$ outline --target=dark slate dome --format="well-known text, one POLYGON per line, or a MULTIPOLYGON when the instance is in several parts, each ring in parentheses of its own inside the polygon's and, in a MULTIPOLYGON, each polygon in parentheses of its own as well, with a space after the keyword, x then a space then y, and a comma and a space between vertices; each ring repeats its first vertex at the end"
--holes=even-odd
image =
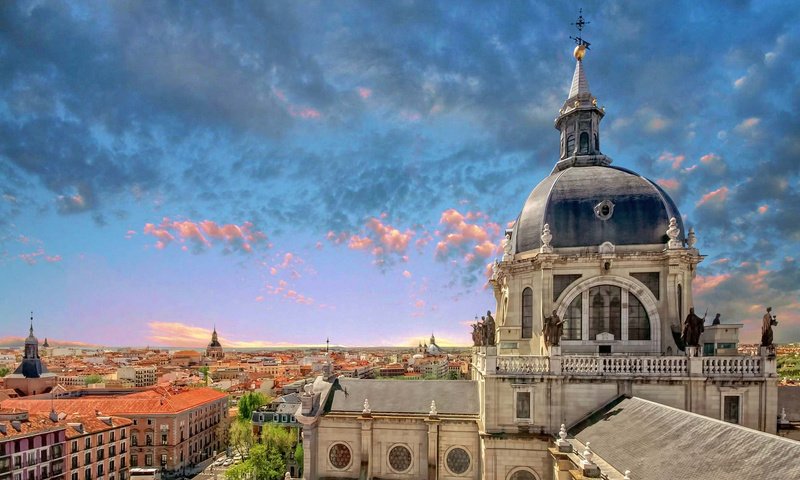
POLYGON ((653 182, 627 169, 605 165, 587 165, 558 169, 536 186, 529 196, 513 228, 512 241, 517 253, 539 249, 542 245, 541 236, 544 225, 548 223, 552 237, 551 246, 556 248, 571 247, 597 247, 606 241, 616 245, 666 244, 669 239, 666 234, 670 218, 675 217, 680 231, 679 241, 684 241, 684 228, 680 214, 675 204, 666 192, 653 182))

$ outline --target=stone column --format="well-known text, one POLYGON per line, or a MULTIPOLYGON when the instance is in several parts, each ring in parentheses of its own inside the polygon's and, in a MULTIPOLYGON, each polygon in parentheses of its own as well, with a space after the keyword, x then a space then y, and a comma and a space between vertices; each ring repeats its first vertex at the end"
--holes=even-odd
POLYGON ((317 424, 303 426, 303 451, 304 455, 303 478, 308 480, 312 480, 318 478, 317 471, 317 424))
POLYGON ((361 432, 361 442, 360 463, 363 468, 365 465, 366 479, 368 480, 372 478, 372 474, 371 469, 372 465, 370 461, 372 453, 372 444, 373 424, 371 415, 362 415, 361 422, 362 429, 361 432))
POLYGON ((438 439, 439 425, 440 421, 438 416, 432 415, 425 420, 428 426, 427 457, 427 480, 438 480, 438 465, 439 461, 438 454, 438 439))

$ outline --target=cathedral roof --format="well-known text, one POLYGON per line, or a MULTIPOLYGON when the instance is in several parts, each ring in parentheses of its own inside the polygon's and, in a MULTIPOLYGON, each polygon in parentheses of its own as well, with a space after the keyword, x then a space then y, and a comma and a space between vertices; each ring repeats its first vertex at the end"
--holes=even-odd
POLYGON ((531 251, 542 246, 541 236, 545 224, 549 225, 552 236, 551 245, 556 248, 563 247, 598 246, 607 241, 615 245, 658 244, 667 242, 666 231, 669 227, 669 219, 675 217, 681 232, 679 239, 683 240, 684 229, 678 208, 666 192, 652 181, 629 170, 610 166, 593 165, 589 166, 575 166, 554 172, 535 187, 526 201, 513 229, 513 241, 517 252, 531 251), (596 209, 608 204, 609 215, 597 214, 596 209))
POLYGON ((630 469, 639 478, 658 480, 681 478, 700 480, 738 478, 800 478, 800 442, 634 397, 611 404, 601 412, 570 430, 581 443, 591 442, 592 451, 619 471, 630 469))
POLYGON ((438 414, 479 415, 478 386, 477 381, 459 380, 441 380, 409 381, 357 379, 338 377, 339 388, 335 389, 330 412, 362 412, 365 398, 369 400, 369 404, 373 413, 429 414, 431 401, 435 400, 438 414))

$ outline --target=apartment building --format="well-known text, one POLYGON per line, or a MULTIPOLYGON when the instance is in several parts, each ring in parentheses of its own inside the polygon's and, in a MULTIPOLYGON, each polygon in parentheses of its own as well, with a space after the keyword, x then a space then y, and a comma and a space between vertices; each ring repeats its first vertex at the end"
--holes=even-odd
POLYGON ((30 414, 26 411, 14 410, 0 410, 0 480, 65 480, 65 425, 59 423, 57 415, 47 414, 30 414))
POLYGON ((130 451, 128 447, 128 435, 133 421, 124 417, 104 415, 100 412, 84 414, 68 414, 64 419, 67 425, 66 434, 68 449, 66 465, 66 480, 128 480, 129 476, 128 471, 130 460, 130 451))

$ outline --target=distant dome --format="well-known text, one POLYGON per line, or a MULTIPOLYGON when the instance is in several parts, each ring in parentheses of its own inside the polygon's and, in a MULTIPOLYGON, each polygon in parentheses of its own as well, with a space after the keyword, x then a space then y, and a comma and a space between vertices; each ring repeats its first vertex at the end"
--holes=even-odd
POLYGON ((536 186, 529 196, 513 228, 512 243, 517 253, 535 250, 542 246, 541 236, 544 225, 548 224, 552 237, 551 246, 556 248, 575 247, 596 247, 605 242, 616 245, 666 244, 669 239, 666 234, 670 218, 675 217, 680 231, 679 240, 684 241, 684 231, 681 216, 675 204, 666 192, 653 182, 627 169, 606 165, 576 165, 555 171, 536 186))

